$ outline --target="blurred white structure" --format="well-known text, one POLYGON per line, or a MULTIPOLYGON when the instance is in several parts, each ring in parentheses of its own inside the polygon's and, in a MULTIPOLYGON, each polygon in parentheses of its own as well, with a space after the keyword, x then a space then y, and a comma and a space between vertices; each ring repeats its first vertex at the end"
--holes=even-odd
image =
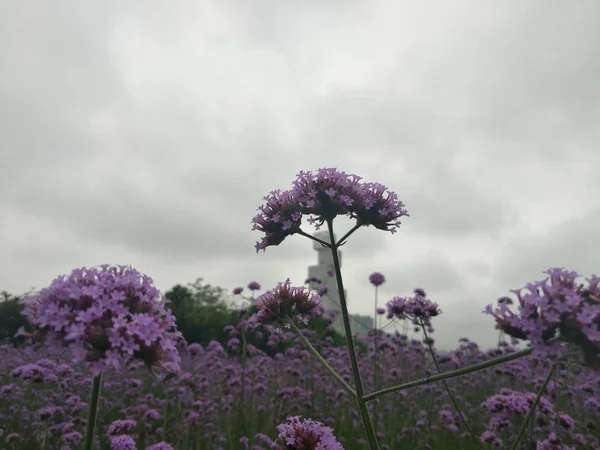
MULTIPOLYGON (((332 327, 344 335, 343 321, 342 321, 338 288, 335 276, 329 276, 328 271, 334 269, 333 255, 330 249, 321 245, 321 244, 313 240, 313 249, 317 251, 318 257, 318 264, 308 267, 308 274, 309 278, 316 278, 322 281, 321 284, 311 281, 309 285, 313 290, 317 291, 325 285, 328 289, 327 295, 322 296, 322 305, 325 311, 324 316, 329 318, 329 314, 334 314, 332 327)), ((313 236, 326 242, 330 243, 329 231, 318 231, 313 236)), ((338 255, 341 264, 341 253, 339 250, 338 255)))
MULTIPOLYGON (((310 288, 317 291, 323 286, 327 286, 328 290, 327 295, 322 296, 322 305, 325 311, 324 317, 328 318, 333 314, 333 328, 345 336, 340 304, 339 293, 335 276, 329 276, 328 271, 334 271, 334 265, 333 256, 330 248, 326 247, 313 240, 313 249, 318 253, 318 264, 308 267, 308 274, 309 278, 316 278, 321 280, 321 284, 311 281, 309 284, 310 288)), ((353 333, 358 333, 362 337, 366 337, 368 330, 373 327, 373 319, 369 316, 355 316, 351 315, 351 326, 353 333)), ((313 236, 325 242, 330 243, 329 231, 318 231, 313 236)), ((338 250, 338 256, 340 263, 340 268, 342 265, 342 258, 341 251, 338 250)), ((348 306, 348 298, 347 291, 344 290, 346 301, 348 306)), ((334 234, 334 240, 338 238, 334 234)))
POLYGON ((368 331, 374 327, 373 316, 356 314, 351 316, 351 324, 353 332, 358 333, 360 337, 365 338, 367 335, 368 331))

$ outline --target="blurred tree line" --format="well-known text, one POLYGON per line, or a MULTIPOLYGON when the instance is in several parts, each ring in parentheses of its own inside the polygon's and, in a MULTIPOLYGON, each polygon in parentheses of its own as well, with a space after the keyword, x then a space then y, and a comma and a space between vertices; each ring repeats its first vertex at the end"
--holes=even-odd
POLYGON ((25 326, 27 322, 25 318, 21 313, 23 307, 18 301, 24 296, 15 296, 3 290, 0 294, 0 343, 8 343, 15 342, 18 340, 14 337, 20 327, 25 326))
MULTIPOLYGON (((254 312, 250 302, 246 302, 248 306, 236 307, 231 306, 231 297, 225 289, 208 284, 204 284, 202 278, 198 278, 195 282, 185 286, 178 284, 165 293, 165 297, 170 301, 168 305, 176 318, 178 327, 188 343, 199 343, 205 346, 212 340, 219 341, 225 349, 230 337, 224 328, 229 325, 237 327, 241 320, 243 311, 247 309, 246 318, 254 312)), ((26 294, 19 296, 12 295, 2 290, 0 294, 0 343, 13 343, 18 345, 25 340, 20 337, 15 339, 15 335, 20 327, 27 326, 27 321, 21 313, 23 307, 19 302, 26 294)), ((270 339, 270 332, 262 327, 258 329, 245 331, 247 342, 271 355, 284 350, 289 344, 267 344, 270 339)), ((330 327, 330 321, 324 317, 313 318, 307 327, 315 332, 320 341, 329 336, 333 339, 333 344, 337 346, 345 345, 346 340, 344 336, 330 327)))

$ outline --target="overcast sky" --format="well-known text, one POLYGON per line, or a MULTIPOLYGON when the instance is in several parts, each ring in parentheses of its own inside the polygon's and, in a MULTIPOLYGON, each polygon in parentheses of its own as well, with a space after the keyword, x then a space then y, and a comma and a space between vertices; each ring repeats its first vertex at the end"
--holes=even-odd
MULTIPOLYGON (((0 289, 16 294, 48 285, 55 277, 78 267, 105 263, 130 264, 151 276, 162 291, 201 278, 228 289, 256 280, 268 289, 288 277, 300 285, 317 257, 310 240, 296 235, 258 255, 253 246, 263 235, 251 229, 250 221, 269 190, 289 188, 298 171, 334 167, 386 185, 404 202, 410 215, 395 235, 368 227, 355 233, 343 249, 343 267, 351 312, 369 314, 373 309, 373 289, 367 275, 378 270, 388 278, 380 290, 380 303, 422 286, 444 312, 436 321, 437 340, 444 347, 465 335, 488 347, 498 339, 491 318, 480 313, 486 304, 531 281, 543 278, 546 269, 562 265, 587 277, 600 273, 600 1, 360 1, 224 0, 120 2, 73 1, 0 2, 0 289)), ((336 231, 339 237, 352 223, 340 219, 336 231)))

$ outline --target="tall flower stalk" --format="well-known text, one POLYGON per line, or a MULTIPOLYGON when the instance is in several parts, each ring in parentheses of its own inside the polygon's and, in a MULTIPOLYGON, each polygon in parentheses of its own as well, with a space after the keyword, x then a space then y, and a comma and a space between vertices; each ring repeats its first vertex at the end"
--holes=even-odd
MULTIPOLYGON (((291 191, 273 191, 265 197, 266 203, 259 208, 260 213, 253 219, 253 229, 265 232, 264 239, 256 244, 256 251, 264 250, 269 246, 278 245, 289 236, 298 233, 306 236, 330 248, 333 256, 335 275, 339 292, 340 305, 351 362, 357 400, 370 448, 374 450, 379 448, 375 432, 366 403, 353 340, 338 253, 339 248, 354 231, 363 226, 373 226, 378 229, 394 232, 400 225, 399 217, 408 216, 402 202, 398 200, 397 195, 378 183, 361 182, 361 177, 350 175, 332 168, 319 169, 316 173, 300 171, 291 191), (309 222, 316 224, 318 228, 326 223, 329 233, 329 243, 313 237, 302 231, 300 227, 303 215, 310 215, 309 222), (333 230, 333 219, 339 215, 346 215, 356 220, 356 225, 341 238, 339 242, 335 242, 333 230)), ((296 303, 283 301, 276 304, 271 297, 261 301, 260 297, 257 302, 260 308, 255 320, 259 322, 281 320, 281 314, 289 314, 291 305, 306 305, 308 301, 298 299, 296 303)))
MULTIPOLYGON (((369 277, 370 283, 375 287, 374 306, 373 326, 374 334, 373 340, 374 344, 373 349, 373 371, 372 378, 373 390, 378 390, 378 365, 379 335, 380 331, 378 325, 379 308, 378 307, 378 289, 385 281, 385 277, 380 272, 374 272, 369 277)), ((378 422, 378 415, 376 410, 374 409, 374 426, 377 430, 378 422)))
POLYGON ((556 361, 552 363, 551 368, 549 372, 541 386, 525 418, 525 419, 520 428, 516 438, 511 447, 511 450, 517 450, 518 446, 527 426, 531 420, 544 391, 555 371, 558 363, 556 361))
MULTIPOLYGON (((340 306, 355 386, 354 391, 370 449, 379 449, 375 428, 366 403, 382 395, 448 379, 487 368, 533 354, 557 355, 561 353, 557 341, 564 340, 576 344, 582 349, 588 365, 600 369, 600 346, 598 336, 600 313, 598 309, 600 293, 600 278, 592 276, 586 289, 573 285, 577 274, 556 269, 549 271, 551 286, 545 281, 527 285, 533 294, 521 296, 520 291, 516 291, 521 306, 519 318, 507 308, 508 300, 493 311, 489 305, 484 311, 496 317, 497 327, 514 338, 528 340, 534 343, 533 347, 468 367, 387 388, 368 394, 364 392, 351 329, 338 252, 348 237, 360 227, 369 226, 394 233, 400 225, 400 217, 408 216, 403 203, 382 184, 362 182, 360 177, 329 168, 311 172, 300 172, 291 189, 286 191, 277 190, 264 197, 265 204, 258 208, 260 212, 253 219, 253 228, 266 234, 255 246, 257 252, 281 244, 288 236, 299 234, 318 242, 332 251, 334 272, 339 292, 340 306), (336 243, 334 238, 333 220, 342 214, 356 220, 356 224, 336 243), (319 229, 323 224, 328 227, 329 243, 310 235, 300 229, 303 215, 309 215, 308 221, 319 229)), ((319 295, 312 296, 302 288, 292 288, 288 280, 256 300, 258 312, 251 318, 254 322, 273 327, 292 327, 300 335, 296 322, 307 323, 310 317, 322 314, 319 295)), ((387 305, 389 317, 412 318, 415 325, 430 325, 430 319, 441 313, 437 305, 426 299, 424 291, 417 288, 415 297, 394 297, 387 305)), ((307 339, 302 339, 311 351, 350 393, 352 390, 318 353, 307 339)), ((445 382, 445 387, 467 430, 474 436, 445 382)), ((377 339, 378 329, 375 324, 374 370, 376 367, 377 339)), ((439 366, 430 346, 438 373, 439 366)))
MULTIPOLYGON (((247 423, 249 422, 248 410, 245 399, 247 363, 248 355, 248 346, 246 334, 248 322, 247 321, 249 314, 247 308, 243 307, 240 311, 240 322, 238 326, 241 339, 241 359, 242 363, 241 378, 241 385, 240 406, 239 410, 242 424, 242 434, 245 435, 247 423)), ((248 283, 248 288, 251 292, 251 297, 249 298, 243 296, 241 297, 251 304, 254 301, 255 291, 260 290, 260 285, 255 281, 248 283)), ((233 290, 233 295, 240 295, 243 291, 243 287, 238 287, 233 290)))
POLYGON ((360 374, 356 352, 351 329, 349 315, 345 295, 338 252, 339 245, 334 241, 334 237, 332 219, 328 223, 330 242, 330 247, 333 256, 334 268, 338 289, 343 322, 350 356, 352 372, 355 384, 356 398, 368 441, 371 449, 379 449, 376 433, 364 396, 364 391, 360 374))
MULTIPOLYGON (((459 416, 461 421, 471 437, 479 448, 483 449, 481 444, 473 432, 460 408, 449 387, 445 379, 441 381, 451 402, 456 411, 459 416)), ((419 319, 419 324, 421 327, 424 334, 425 340, 424 340, 430 352, 433 361, 437 371, 441 374, 441 370, 433 347, 432 341, 429 337, 427 332, 426 327, 422 319, 419 319)))
POLYGON ((86 429, 84 445, 84 450, 92 450, 97 418, 97 414, 102 384, 102 372, 93 377, 89 408, 86 429))

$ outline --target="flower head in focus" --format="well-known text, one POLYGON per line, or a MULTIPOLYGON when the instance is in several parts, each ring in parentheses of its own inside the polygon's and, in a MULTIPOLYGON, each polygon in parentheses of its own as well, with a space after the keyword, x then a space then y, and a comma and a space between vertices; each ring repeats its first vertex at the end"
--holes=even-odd
POLYGON ((285 191, 277 190, 264 197, 266 203, 257 209, 261 212, 253 218, 253 229, 265 232, 265 237, 256 244, 256 251, 264 250, 269 246, 279 245, 288 236, 299 232, 303 215, 309 215, 308 223, 315 224, 318 230, 325 222, 331 221, 338 216, 347 216, 357 221, 357 226, 370 226, 394 233, 400 225, 399 217, 408 216, 402 202, 398 200, 397 195, 378 183, 362 182, 359 176, 345 173, 334 168, 323 168, 314 173, 310 171, 301 171, 293 183, 293 189, 285 191))
POLYGON ((251 323, 264 325, 276 328, 289 327, 289 321, 292 321, 307 324, 310 317, 321 315, 323 311, 320 305, 321 301, 320 297, 304 287, 292 287, 289 278, 285 282, 281 282, 272 290, 265 293, 256 299, 253 306, 257 307, 257 312, 247 320, 251 323))
POLYGON ((513 302, 508 296, 500 298, 495 309, 489 304, 483 312, 492 315, 496 321, 496 328, 517 339, 528 340, 534 345, 534 354, 538 356, 561 356, 566 350, 566 346, 559 342, 549 340, 559 335, 563 341, 577 345, 582 351, 587 364, 600 371, 600 278, 594 275, 587 280, 587 286, 575 283, 580 274, 566 271, 562 268, 554 268, 544 272, 549 275, 546 279, 530 283, 523 288, 511 291, 516 294, 519 303, 518 314, 514 313, 510 307, 513 302))
POLYGON ((381 285, 385 282, 385 278, 384 275, 378 272, 373 272, 369 277, 369 281, 373 286, 377 287, 381 285))
POLYGON ((320 422, 309 419, 300 420, 300 416, 293 416, 287 418, 288 423, 284 423, 277 426, 279 433, 278 438, 284 442, 282 449, 291 450, 303 450, 307 449, 314 450, 344 450, 333 434, 333 430, 329 427, 325 426, 320 422))
POLYGON ((119 370, 135 359, 143 361, 149 369, 171 365, 179 366, 180 358, 175 344, 182 336, 176 329, 175 318, 165 306, 167 301, 158 289, 153 286, 152 279, 129 266, 117 266, 103 265, 98 267, 74 269, 69 276, 59 276, 49 286, 38 293, 24 298, 24 314, 31 325, 44 336, 50 345, 65 346, 74 352, 74 362, 86 362, 95 373, 108 370, 119 370))
POLYGON ((267 202, 257 209, 261 212, 252 219, 253 226, 251 230, 257 230, 265 233, 265 237, 255 245, 257 251, 264 250, 269 246, 277 246, 288 236, 297 233, 300 228, 302 214, 300 211, 300 206, 291 191, 287 191, 275 190, 263 198, 267 202))
POLYGON ((357 220, 357 224, 361 226, 371 225, 382 230, 394 232, 400 226, 399 217, 408 216, 403 203, 397 199, 397 195, 378 183, 362 182, 360 176, 345 173, 334 168, 323 168, 314 173, 310 171, 301 171, 293 184, 293 191, 297 200, 300 204, 302 213, 312 215, 308 223, 315 223, 318 229, 322 224, 333 219, 339 215, 345 215, 357 220))

